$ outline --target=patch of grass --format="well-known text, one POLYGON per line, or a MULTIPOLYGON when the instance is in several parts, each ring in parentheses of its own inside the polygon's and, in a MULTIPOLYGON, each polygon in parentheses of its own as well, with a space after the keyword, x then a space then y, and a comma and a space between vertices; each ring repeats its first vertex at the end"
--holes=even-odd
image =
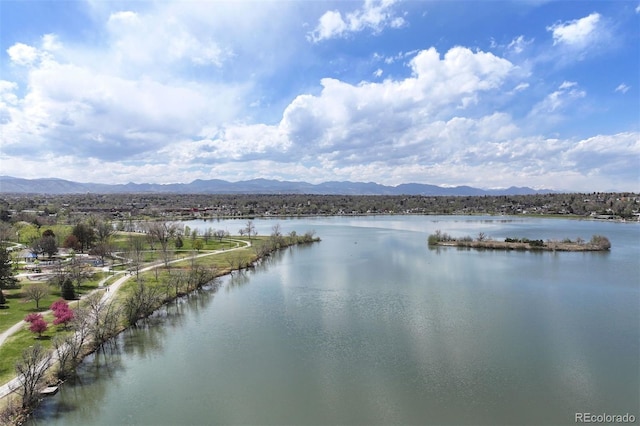
MULTIPOLYGON (((34 301, 27 300, 24 291, 26 287, 35 283, 35 281, 29 281, 25 280, 20 282, 21 287, 16 289, 7 289, 3 290, 8 302, 5 308, 0 309, 0 332, 4 331, 25 318, 29 313, 46 311, 55 300, 61 298, 61 292, 59 287, 54 285, 49 285, 50 293, 39 301, 39 308, 37 309, 34 301)), ((79 289, 77 287, 76 292, 80 294, 86 294, 96 289, 99 283, 106 275, 106 273, 101 272, 95 274, 87 280, 82 283, 79 289)))
MULTIPOLYGON (((0 332, 2 332, 24 319, 24 317, 30 313, 46 311, 53 302, 61 297, 59 288, 55 286, 50 286, 51 293, 47 296, 39 301, 39 309, 36 309, 36 305, 34 301, 26 301, 23 288, 18 289, 2 290, 8 301, 6 308, 0 310, 0 332)), ((31 285, 31 283, 22 283, 23 286, 31 285)))
MULTIPOLYGON (((50 325, 49 329, 39 338, 26 328, 16 333, 7 339, 0 347, 0 383, 3 384, 15 377, 15 363, 19 360, 24 349, 39 342, 44 348, 51 348, 53 343, 53 338, 58 332, 56 327, 50 325)), ((51 318, 44 317, 50 322, 51 318)))

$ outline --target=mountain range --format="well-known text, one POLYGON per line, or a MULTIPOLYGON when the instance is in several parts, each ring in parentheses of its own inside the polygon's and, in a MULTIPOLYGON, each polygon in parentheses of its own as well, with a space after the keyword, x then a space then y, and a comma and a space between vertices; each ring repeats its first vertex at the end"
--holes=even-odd
POLYGON ((0 193, 65 194, 92 193, 104 194, 123 193, 162 193, 205 194, 300 194, 355 195, 420 195, 439 196, 443 195, 466 196, 499 195, 520 195, 555 192, 551 190, 537 190, 527 187, 511 187, 504 189, 483 189, 466 186, 445 187, 418 183, 408 183, 395 186, 388 186, 370 182, 331 181, 318 184, 300 182, 260 179, 232 182, 217 179, 207 180, 198 179, 188 183, 159 184, 145 183, 110 184, 90 183, 83 183, 54 178, 26 179, 0 175, 0 193))

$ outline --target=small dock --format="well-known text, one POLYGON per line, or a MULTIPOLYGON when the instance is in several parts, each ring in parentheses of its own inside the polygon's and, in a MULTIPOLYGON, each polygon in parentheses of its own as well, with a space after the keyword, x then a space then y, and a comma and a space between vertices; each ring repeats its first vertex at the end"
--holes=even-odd
POLYGON ((59 388, 58 386, 49 386, 40 390, 40 395, 45 396, 43 397, 52 396, 54 395, 58 392, 59 388))

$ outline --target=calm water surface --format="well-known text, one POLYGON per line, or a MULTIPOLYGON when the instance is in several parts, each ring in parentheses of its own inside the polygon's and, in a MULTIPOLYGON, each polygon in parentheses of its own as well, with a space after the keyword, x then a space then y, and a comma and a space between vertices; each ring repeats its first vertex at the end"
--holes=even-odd
MULTIPOLYGON (((77 383, 65 385, 57 396, 46 400, 31 423, 39 425, 322 424, 573 424, 575 412, 633 414, 640 419, 640 224, 488 217, 413 216, 279 220, 255 220, 259 233, 268 235, 276 222, 285 232, 315 229, 322 243, 286 250, 252 272, 226 279, 217 293, 203 291, 150 320, 145 326, 122 334, 114 344, 84 362, 77 383), (606 234, 614 245, 610 253, 540 253, 462 250, 454 248, 428 249, 426 239, 436 228, 456 236, 486 234, 492 237, 572 238, 606 234)), ((190 222, 189 227, 226 229, 235 234, 246 221, 190 222)))

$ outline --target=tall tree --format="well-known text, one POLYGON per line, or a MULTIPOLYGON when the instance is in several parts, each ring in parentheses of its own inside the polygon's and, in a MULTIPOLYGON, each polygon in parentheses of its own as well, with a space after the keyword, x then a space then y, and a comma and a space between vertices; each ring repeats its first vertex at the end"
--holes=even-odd
POLYGON ((257 235, 257 232, 254 224, 252 220, 248 220, 245 229, 246 234, 248 235, 250 240, 252 239, 252 237, 257 235))
POLYGON ((84 253, 85 249, 90 248, 95 240, 95 233, 92 227, 84 223, 79 223, 73 227, 72 233, 77 239, 80 245, 80 250, 84 253))
POLYGON ((136 279, 138 278, 140 269, 144 261, 144 241, 140 237, 129 234, 128 245, 128 250, 127 254, 128 260, 130 266, 129 269, 133 274, 134 271, 136 275, 136 279))
POLYGON ((4 247, 0 247, 0 305, 6 304, 6 300, 2 290, 8 288, 14 287, 18 281, 13 275, 12 267, 11 262, 9 251, 4 247))
POLYGON ((22 407, 26 408, 34 406, 38 399, 37 389, 44 378, 45 374, 51 363, 51 353, 40 344, 36 344, 24 350, 21 357, 16 363, 15 368, 18 375, 19 386, 18 391, 22 399, 22 407))
POLYGON ((160 221, 156 222, 152 222, 149 226, 149 234, 153 236, 154 240, 160 244, 165 267, 168 267, 171 256, 171 252, 169 249, 169 245, 171 241, 177 234, 177 226, 175 223, 164 221, 160 221))
POLYGON ((112 246, 111 242, 112 236, 115 232, 115 229, 112 223, 108 221, 97 221, 95 229, 95 234, 97 242, 93 250, 93 253, 99 255, 103 264, 105 256, 111 255, 112 250, 112 246))
POLYGON ((55 236, 49 235, 44 236, 44 233, 39 242, 39 246, 43 253, 47 255, 49 259, 58 252, 58 245, 55 236))

